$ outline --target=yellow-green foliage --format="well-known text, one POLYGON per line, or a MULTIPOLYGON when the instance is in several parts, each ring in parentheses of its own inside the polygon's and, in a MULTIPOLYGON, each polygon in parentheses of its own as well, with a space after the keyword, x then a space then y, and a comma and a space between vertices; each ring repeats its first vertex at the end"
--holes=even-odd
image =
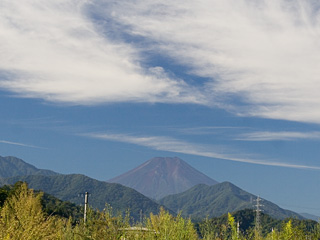
POLYGON ((11 197, 7 199, 3 207, 0 211, 1 216, 0 221, 0 239, 20 240, 55 239, 77 240, 88 239, 100 239, 112 240, 121 239, 158 239, 187 240, 197 239, 197 234, 190 220, 185 220, 180 216, 174 217, 161 208, 159 215, 151 215, 147 221, 146 226, 130 226, 128 215, 124 217, 120 215, 113 215, 111 207, 107 207, 103 212, 89 210, 86 224, 82 221, 72 226, 72 219, 66 220, 56 217, 46 216, 42 210, 41 201, 42 194, 35 195, 33 190, 28 189, 24 182, 15 192, 11 197))
POLYGON ((148 239, 159 239, 163 240, 167 239, 174 240, 183 240, 183 239, 187 240, 198 239, 196 232, 192 223, 190 219, 186 220, 182 218, 180 214, 176 217, 172 216, 166 211, 162 208, 158 215, 151 214, 149 219, 147 221, 147 228, 152 230, 148 235, 148 239))
POLYGON ((311 236, 308 236, 301 228, 297 227, 293 227, 292 222, 290 219, 287 223, 285 223, 281 230, 282 231, 275 230, 268 234, 266 238, 268 240, 291 240, 310 239, 319 239, 311 236))
POLYGON ((100 212, 93 212, 90 208, 89 210, 86 223, 82 223, 78 225, 78 234, 89 239, 104 239, 108 240, 119 239, 125 235, 125 230, 130 227, 129 222, 129 217, 127 216, 123 218, 120 213, 118 216, 113 215, 112 208, 107 206, 104 211, 100 212))
POLYGON ((231 230, 231 238, 232 240, 236 240, 240 239, 239 232, 238 234, 237 228, 234 217, 229 213, 228 214, 228 224, 231 230))
POLYGON ((24 182, 20 187, 5 203, 1 210, 0 227, 0 239, 30 239, 34 240, 39 239, 57 239, 58 231, 56 231, 56 227, 62 223, 59 220, 54 218, 45 216, 42 210, 41 201, 41 194, 35 196, 32 190, 28 189, 26 184, 24 182))

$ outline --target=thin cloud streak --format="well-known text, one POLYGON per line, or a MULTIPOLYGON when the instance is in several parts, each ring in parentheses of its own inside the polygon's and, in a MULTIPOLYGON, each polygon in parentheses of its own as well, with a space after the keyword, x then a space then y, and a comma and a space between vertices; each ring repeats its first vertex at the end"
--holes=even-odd
POLYGON ((80 134, 83 136, 110 141, 114 141, 133 144, 146 147, 157 150, 162 151, 166 151, 185 154, 207 157, 237 162, 279 167, 292 168, 299 169, 320 170, 320 167, 279 162, 263 160, 256 159, 250 158, 245 158, 235 157, 235 155, 241 155, 239 154, 226 154, 220 151, 214 146, 193 144, 169 137, 157 136, 139 137, 130 135, 120 134, 93 133, 87 133, 85 134, 80 134))
POLYGON ((259 132, 255 132, 242 134, 236 138, 234 139, 236 140, 251 141, 285 141, 304 140, 319 140, 320 138, 320 132, 314 131, 316 132, 295 132, 283 131, 277 132, 261 131, 259 132))
POLYGON ((44 149, 48 149, 46 148, 33 145, 26 144, 22 143, 15 142, 3 140, 0 140, 0 143, 14 145, 25 147, 33 148, 44 149))
POLYGON ((221 132, 228 132, 232 131, 233 132, 236 130, 240 130, 249 128, 247 127, 242 127, 224 126, 202 126, 204 127, 199 127, 181 128, 175 128, 173 129, 184 134, 193 135, 202 135, 221 134, 221 132))

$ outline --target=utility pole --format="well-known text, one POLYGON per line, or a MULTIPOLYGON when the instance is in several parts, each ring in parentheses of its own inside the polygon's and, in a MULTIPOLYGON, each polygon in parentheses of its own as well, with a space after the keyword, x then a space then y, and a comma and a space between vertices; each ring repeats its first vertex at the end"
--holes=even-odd
POLYGON ((237 239, 239 239, 240 228, 240 224, 238 220, 237 225, 237 239))
POLYGON ((86 223, 87 217, 88 202, 88 198, 89 194, 88 192, 85 192, 85 198, 84 213, 84 223, 86 223))
POLYGON ((260 203, 261 199, 259 195, 255 201, 256 201, 256 206, 255 204, 256 209, 254 211, 256 212, 255 227, 255 239, 260 239, 261 229, 260 212, 262 211, 260 207, 264 206, 260 203))

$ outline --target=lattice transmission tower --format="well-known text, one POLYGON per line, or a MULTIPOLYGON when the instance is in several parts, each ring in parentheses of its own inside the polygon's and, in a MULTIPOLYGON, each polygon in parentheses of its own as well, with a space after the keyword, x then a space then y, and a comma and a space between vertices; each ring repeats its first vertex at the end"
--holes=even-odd
POLYGON ((263 205, 262 206, 261 202, 262 201, 259 195, 256 200, 253 201, 256 201, 256 205, 254 205, 256 208, 254 210, 256 214, 255 223, 255 233, 256 239, 259 239, 261 234, 261 223, 260 212, 262 211, 261 208, 263 205))

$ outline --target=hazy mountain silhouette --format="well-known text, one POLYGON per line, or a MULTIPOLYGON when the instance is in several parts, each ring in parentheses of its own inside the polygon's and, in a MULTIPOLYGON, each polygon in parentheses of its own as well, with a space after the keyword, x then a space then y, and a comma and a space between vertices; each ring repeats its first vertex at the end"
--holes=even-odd
POLYGON ((147 196, 154 199, 159 199, 165 196, 183 192, 198 184, 202 184, 213 185, 219 183, 192 167, 184 161, 176 157, 173 158, 169 157, 157 157, 151 159, 139 166, 117 177, 110 179, 108 182, 118 183, 134 189, 147 196))
POLYGON ((4 178, 17 176, 36 175, 46 175, 44 176, 54 175, 59 174, 50 170, 39 169, 32 165, 27 163, 20 159, 12 156, 2 157, 0 155, 0 178, 4 178))

